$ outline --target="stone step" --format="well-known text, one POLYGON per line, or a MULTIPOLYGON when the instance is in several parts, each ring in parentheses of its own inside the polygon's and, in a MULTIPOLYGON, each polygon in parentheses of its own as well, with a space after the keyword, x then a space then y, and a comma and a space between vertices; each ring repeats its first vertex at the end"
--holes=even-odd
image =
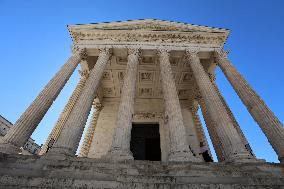
POLYGON ((0 188, 7 188, 12 187, 27 188, 31 187, 38 188, 256 188, 284 188, 284 170, 283 165, 266 163, 227 164, 221 163, 170 163, 139 161, 130 161, 118 163, 108 162, 101 160, 96 160, 85 158, 73 158, 62 160, 38 158, 39 157, 21 157, 15 158, 9 156, 0 160, 0 188))

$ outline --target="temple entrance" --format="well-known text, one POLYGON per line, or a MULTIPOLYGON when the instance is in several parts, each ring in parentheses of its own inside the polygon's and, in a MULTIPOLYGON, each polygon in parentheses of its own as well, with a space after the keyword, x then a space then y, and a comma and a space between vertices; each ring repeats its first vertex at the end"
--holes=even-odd
POLYGON ((161 156, 160 139, 159 128, 159 124, 133 124, 132 127, 131 136, 130 149, 133 154, 134 159, 137 160, 161 161, 161 156))

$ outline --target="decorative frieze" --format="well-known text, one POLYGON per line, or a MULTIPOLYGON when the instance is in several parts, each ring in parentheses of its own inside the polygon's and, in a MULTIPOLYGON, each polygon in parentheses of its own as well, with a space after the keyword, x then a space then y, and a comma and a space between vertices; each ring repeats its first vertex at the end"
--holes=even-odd
POLYGON ((115 42, 131 42, 148 43, 146 42, 153 43, 153 42, 160 43, 175 43, 198 44, 214 44, 218 46, 222 44, 227 35, 221 34, 214 34, 210 33, 206 34, 191 32, 193 33, 174 32, 176 33, 153 32, 140 32, 128 31, 128 32, 116 30, 115 32, 113 31, 99 30, 79 32, 72 33, 73 39, 75 44, 82 40, 94 41, 115 42))
POLYGON ((134 120, 135 120, 156 119, 162 119, 164 118, 164 114, 160 112, 135 112, 134 117, 133 116, 134 120))

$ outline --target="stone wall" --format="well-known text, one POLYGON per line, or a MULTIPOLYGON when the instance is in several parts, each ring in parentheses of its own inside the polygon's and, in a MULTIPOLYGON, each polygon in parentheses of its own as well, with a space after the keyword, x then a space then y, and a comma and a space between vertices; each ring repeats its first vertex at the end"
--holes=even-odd
MULTIPOLYGON (((111 146, 112 140, 114 133, 115 124, 119 103, 119 101, 113 98, 104 98, 102 103, 103 107, 99 115, 95 131, 88 156, 90 158, 100 158, 107 154, 111 146)), ((133 123, 158 123, 159 125, 161 147, 161 151, 162 161, 167 161, 169 148, 169 130, 167 125, 164 120, 164 105, 162 99, 140 99, 135 99, 135 113, 133 117, 133 123)), ((184 122, 186 129, 186 136, 188 145, 190 145, 194 153, 198 155, 199 151, 199 142, 197 138, 197 132, 194 126, 192 126, 193 123, 185 116, 184 122)), ((186 106, 186 100, 179 101, 182 104, 183 110, 186 106)))

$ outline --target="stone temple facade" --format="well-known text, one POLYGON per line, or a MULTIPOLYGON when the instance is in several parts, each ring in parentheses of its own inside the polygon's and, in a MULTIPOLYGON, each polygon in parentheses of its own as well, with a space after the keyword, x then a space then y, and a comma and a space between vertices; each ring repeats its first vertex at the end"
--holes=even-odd
POLYGON ((1 160, 0 165, 0 187, 68 188, 272 188, 284 188, 284 132, 283 125, 228 59, 223 47, 230 32, 226 29, 151 19, 109 23, 68 25, 68 29, 73 41, 72 55, 45 87, 4 137, 0 139, 1 160), (219 66, 251 115, 265 134, 269 142, 279 157, 280 163, 268 163, 255 157, 245 136, 215 82, 215 68, 219 66), (28 156, 18 155, 20 147, 24 145, 38 125, 76 68, 80 64, 80 79, 41 151, 39 156, 28 156), (200 152, 202 143, 208 147, 208 140, 205 136, 203 126, 197 113, 200 107, 219 162, 205 162, 200 152), (87 131, 83 138, 82 145, 78 148, 85 126, 87 131), (85 124, 91 111, 90 124, 85 124))

